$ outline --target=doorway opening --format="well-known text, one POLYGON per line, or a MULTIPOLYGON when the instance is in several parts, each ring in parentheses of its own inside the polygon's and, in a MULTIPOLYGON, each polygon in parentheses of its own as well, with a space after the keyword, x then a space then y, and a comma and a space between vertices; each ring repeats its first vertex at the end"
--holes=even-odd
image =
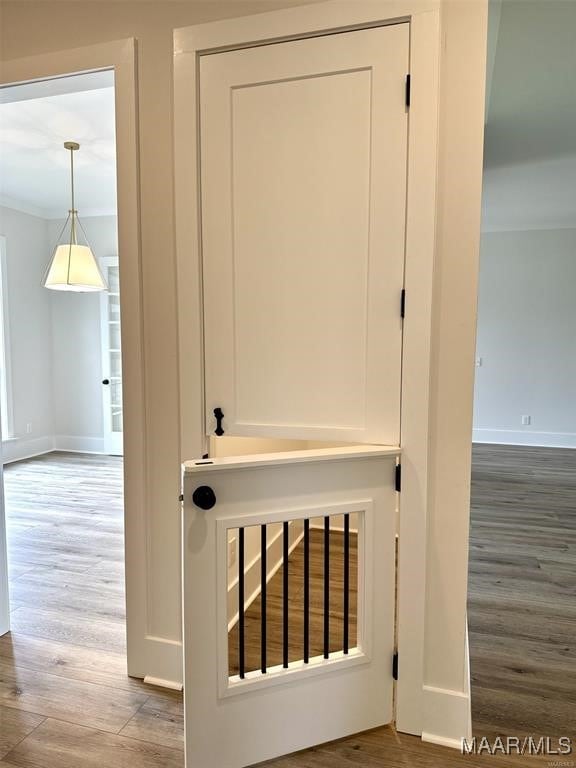
POLYGON ((124 581, 124 529, 121 328, 116 192, 115 87, 112 69, 2 88, 0 96, 2 130, 0 232, 2 236, 2 438, 11 606, 11 636, 3 639, 19 649, 63 643, 90 649, 104 667, 126 671, 126 631, 124 581), (42 283, 48 265, 71 208, 69 154, 62 145, 70 140, 80 145, 74 160, 75 197, 82 231, 97 260, 107 288, 100 292, 48 291, 42 283))
POLYGON ((576 698, 576 653, 573 645, 576 527, 576 410, 573 391, 576 372, 576 307, 573 296, 576 277, 576 105, 549 84, 570 82, 576 73, 576 56, 570 31, 576 24, 576 4, 490 2, 482 223, 476 368, 469 580, 469 607, 473 726, 476 736, 522 736, 533 734, 553 739, 573 733, 576 698))

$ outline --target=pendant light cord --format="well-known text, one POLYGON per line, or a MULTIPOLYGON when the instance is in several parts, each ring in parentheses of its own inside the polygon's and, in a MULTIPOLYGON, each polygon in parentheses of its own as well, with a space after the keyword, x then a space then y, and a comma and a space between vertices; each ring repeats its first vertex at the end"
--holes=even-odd
POLYGON ((74 174, 74 163, 73 159, 74 155, 74 149, 72 148, 70 149, 71 157, 71 238, 72 244, 77 244, 76 233, 75 219, 76 215, 75 206, 74 174))

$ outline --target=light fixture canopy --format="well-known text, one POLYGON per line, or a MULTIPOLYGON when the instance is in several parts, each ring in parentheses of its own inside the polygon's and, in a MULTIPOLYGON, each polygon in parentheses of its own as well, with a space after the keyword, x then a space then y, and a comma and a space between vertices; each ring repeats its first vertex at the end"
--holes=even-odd
POLYGON ((64 148, 70 151, 71 184, 71 206, 65 223, 61 231, 43 280, 43 286, 52 290, 79 292, 89 292, 107 290, 107 286, 97 261, 91 249, 75 208, 74 191, 74 153, 81 146, 76 142, 69 141, 64 143, 64 148))

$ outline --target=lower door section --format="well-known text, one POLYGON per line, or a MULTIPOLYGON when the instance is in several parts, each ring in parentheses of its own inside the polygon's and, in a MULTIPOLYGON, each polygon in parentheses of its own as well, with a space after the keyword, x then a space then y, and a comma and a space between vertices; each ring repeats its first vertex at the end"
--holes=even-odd
POLYGON ((186 764, 188 768, 239 768, 391 722, 392 718, 393 678, 395 545, 395 471, 398 449, 379 446, 359 446, 206 460, 186 463, 183 473, 184 513, 183 527, 185 704, 186 764))

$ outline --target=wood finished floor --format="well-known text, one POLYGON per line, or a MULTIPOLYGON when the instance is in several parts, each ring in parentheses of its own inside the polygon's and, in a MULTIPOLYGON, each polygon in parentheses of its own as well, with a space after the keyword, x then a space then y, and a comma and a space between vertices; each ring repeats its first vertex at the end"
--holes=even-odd
POLYGON ((477 733, 535 733, 554 736, 566 735, 576 739, 576 450, 477 445, 474 449, 469 581, 469 623, 471 660, 473 723, 477 733))
MULTIPOLYGON (((6 467, 6 484, 13 632, 0 639, 0 768, 179 768, 183 765, 181 697, 128 678, 125 673, 122 542, 121 461, 113 458, 54 454, 6 467)), ((475 733, 480 734, 535 732, 544 735, 575 735, 574 718, 576 691, 575 636, 576 484, 576 451, 476 446, 474 464, 469 611, 475 733)), ((495 757, 470 757, 382 728, 266 764, 280 768, 385 768, 450 768, 458 766, 493 766, 495 757)), ((536 764, 539 758, 497 758, 500 767, 536 764)))
POLYGON ((43 768, 182 768, 183 764, 183 722, 181 697, 126 677, 123 544, 122 463, 120 458, 56 453, 5 466, 12 632, 0 638, 0 767, 43 768))

